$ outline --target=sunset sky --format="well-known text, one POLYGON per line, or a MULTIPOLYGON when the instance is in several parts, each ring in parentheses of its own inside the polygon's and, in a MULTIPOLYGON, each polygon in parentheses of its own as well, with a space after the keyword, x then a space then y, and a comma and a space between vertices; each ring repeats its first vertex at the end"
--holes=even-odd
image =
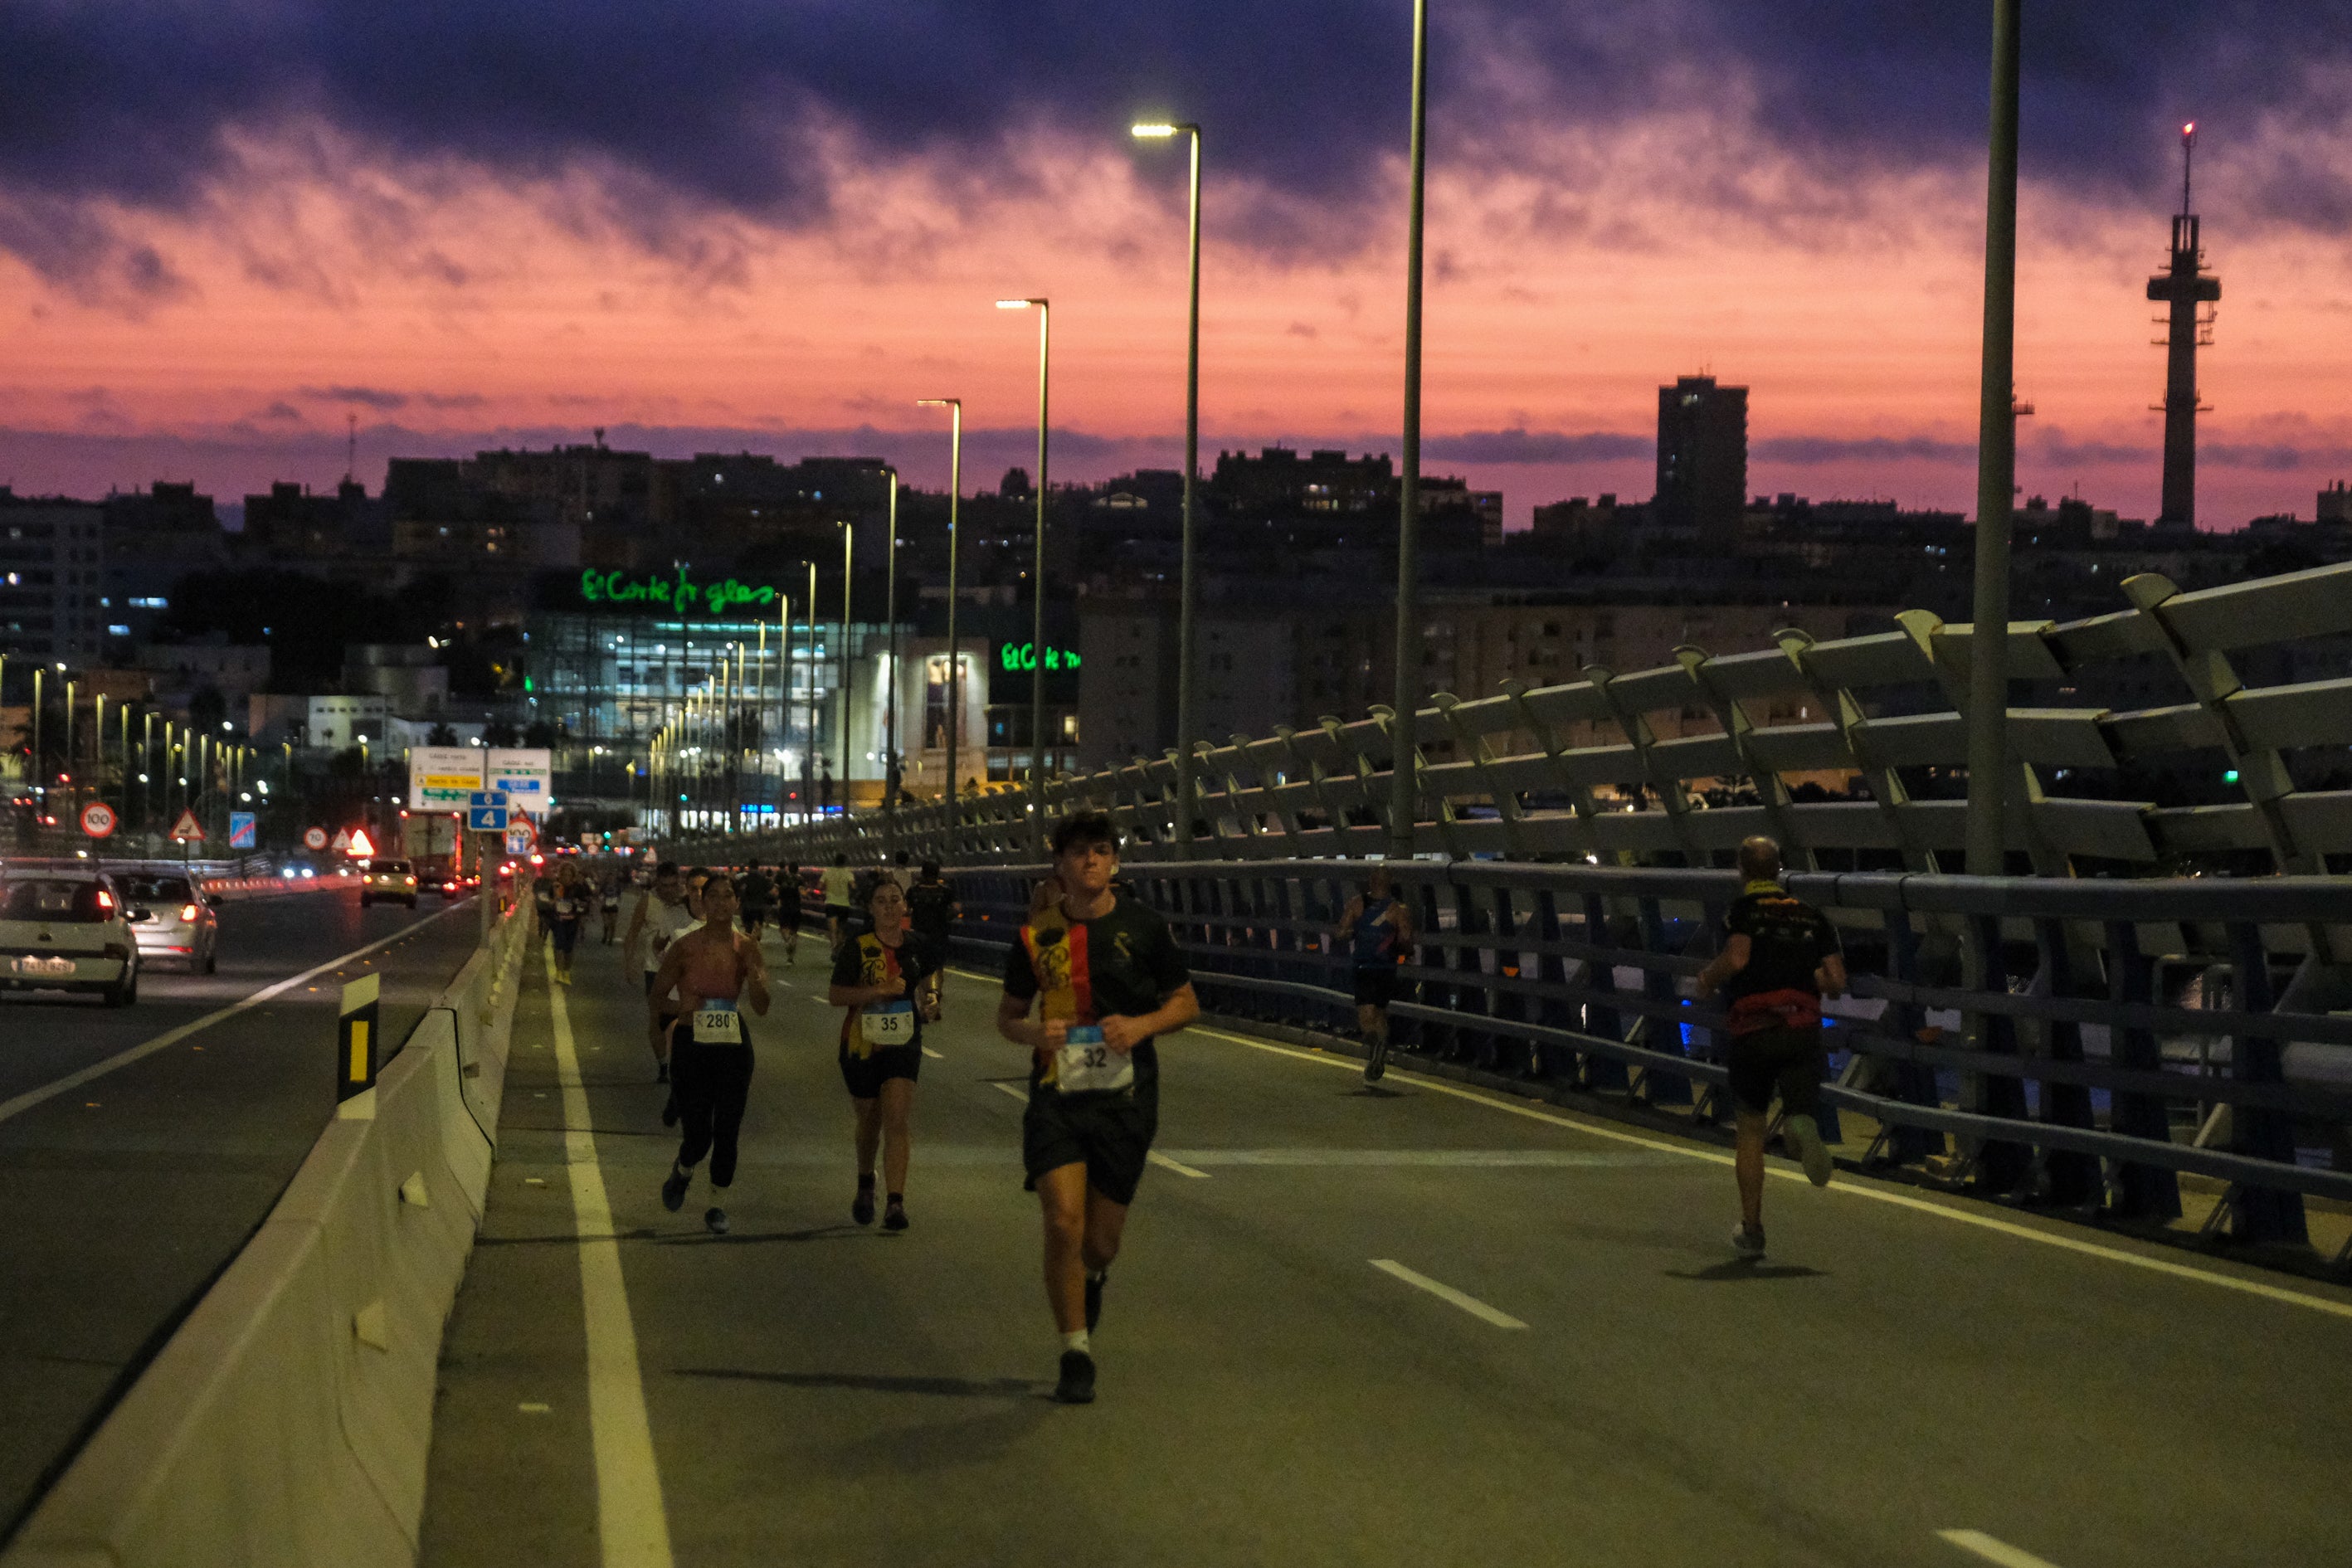
MULTIPOLYGON (((1181 144, 1131 142, 1134 118, 1197 118, 1206 128, 1203 447, 1288 443, 1392 451, 1400 416, 1408 0, 1201 0, 1177 6, 1034 0, 708 0, 702 4, 12 0, 0 13, 0 480, 25 495, 194 478, 226 500, 281 479, 331 484, 352 414, 371 489, 386 458, 590 438, 677 455, 708 449, 880 455, 927 486, 946 480, 945 424, 915 397, 966 399, 969 486, 1027 459, 1034 417, 1035 317, 991 308, 1004 294, 1054 299, 1055 479, 1090 479, 1181 458, 1184 211, 1181 144)), ((1655 385, 1702 370, 1751 387, 1751 490, 1972 505, 1989 6, 1885 0, 1673 0, 1649 5, 1436 0, 1431 120, 1426 467, 1507 492, 1511 521, 1569 493, 1650 493, 1655 385)), ((2203 369, 2202 521, 2312 510, 2315 490, 2352 472, 2352 0, 2029 6, 2020 323, 2021 484, 2152 515, 2164 366, 2143 285, 2163 261, 2183 120, 2199 120, 2198 203, 2224 298, 2203 369)))

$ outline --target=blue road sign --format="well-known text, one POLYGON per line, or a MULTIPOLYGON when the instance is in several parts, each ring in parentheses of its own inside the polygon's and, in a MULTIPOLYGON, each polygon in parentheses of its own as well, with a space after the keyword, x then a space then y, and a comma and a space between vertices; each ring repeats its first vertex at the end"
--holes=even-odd
POLYGON ((503 803, 503 796, 499 796, 501 804, 494 805, 477 804, 468 805, 467 826, 470 831, 501 833, 507 830, 509 823, 509 809, 503 803))
POLYGON ((508 794, 502 790, 483 790, 472 792, 469 797, 469 808, 507 808, 511 805, 508 794))
POLYGON ((256 813, 230 812, 229 816, 229 847, 239 849, 250 849, 256 847, 256 813))

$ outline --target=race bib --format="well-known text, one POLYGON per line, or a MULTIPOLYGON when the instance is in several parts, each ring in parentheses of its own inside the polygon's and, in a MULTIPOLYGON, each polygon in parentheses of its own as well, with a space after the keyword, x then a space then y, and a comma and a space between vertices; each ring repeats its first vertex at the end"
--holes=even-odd
POLYGON ((1112 1051, 1106 1044, 1099 1026, 1069 1026, 1064 1046, 1056 1055, 1055 1082, 1058 1091, 1066 1094, 1115 1091, 1129 1088, 1135 1080, 1132 1054, 1112 1051))
POLYGON ((860 1011, 859 1025, 861 1038, 870 1047, 887 1047, 912 1044, 915 1038, 916 1016, 912 1003, 903 998, 867 1005, 860 1011))
POLYGON ((692 1016, 693 1040, 698 1044, 735 1045, 742 1043, 740 1016, 732 1002, 707 1001, 692 1016))
POLYGON ((577 906, 571 900, 558 900, 554 906, 555 912, 560 916, 569 917, 575 913, 577 906))

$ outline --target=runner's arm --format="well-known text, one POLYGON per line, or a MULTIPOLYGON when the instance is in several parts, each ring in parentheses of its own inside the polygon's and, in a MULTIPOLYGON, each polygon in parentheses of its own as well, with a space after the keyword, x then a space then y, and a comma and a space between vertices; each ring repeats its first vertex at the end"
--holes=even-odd
POLYGON ((651 896, 649 892, 642 895, 634 911, 624 942, 623 962, 626 963, 634 962, 638 942, 646 925, 646 905, 651 896))
POLYGON ((1129 1051, 1141 1041, 1187 1026, 1198 1016, 1200 1008, 1192 985, 1187 982, 1163 996, 1158 1009, 1141 1016, 1114 1016, 1102 1019, 1104 1044, 1118 1051, 1129 1051))
POLYGON ((757 1015, 763 1016, 768 1013, 772 1000, 763 957, 755 942, 747 938, 738 938, 738 952, 743 954, 746 968, 745 989, 757 1015))
POLYGON ((1745 932, 1729 935, 1723 949, 1702 970, 1696 977, 1696 988, 1701 995, 1712 993, 1747 967, 1752 953, 1752 938, 1745 932))
POLYGON ((1847 990, 1848 977, 1842 953, 1833 952, 1822 958, 1815 972, 1816 986, 1824 997, 1841 997, 1847 990))
POLYGON ((997 1016, 997 1026, 1000 1036, 1010 1042, 1024 1045, 1034 1051, 1057 1051, 1066 1042, 1067 1020, 1034 1020, 1029 1017, 1030 1000, 1007 994, 1001 999, 997 1016))
MULTIPOLYGON (((674 943, 660 960, 647 998, 650 1017, 657 1025, 667 1013, 665 1004, 672 989, 679 986, 683 973, 684 943, 674 943)), ((679 994, 680 1004, 691 1006, 687 994, 681 987, 679 994)))
POLYGON ((1392 901, 1390 912, 1391 921, 1394 931, 1401 959, 1405 950, 1413 946, 1416 939, 1412 918, 1403 900, 1400 899, 1392 901))

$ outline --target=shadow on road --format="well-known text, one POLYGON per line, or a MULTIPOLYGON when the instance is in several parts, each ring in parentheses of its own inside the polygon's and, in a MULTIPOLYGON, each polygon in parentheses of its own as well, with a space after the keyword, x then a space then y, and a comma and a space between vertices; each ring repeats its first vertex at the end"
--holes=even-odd
POLYGON ((879 1393, 914 1394, 952 1397, 990 1398, 1030 1397, 1051 1393, 1047 1385, 1035 1380, 1017 1378, 970 1379, 939 1376, 900 1376, 844 1373, 777 1373, 731 1369, 674 1368, 674 1375, 713 1379, 758 1382, 799 1388, 835 1388, 879 1393))
POLYGON ((694 1246, 793 1243, 856 1238, 862 1236, 876 1235, 870 1228, 844 1224, 814 1227, 794 1231, 731 1235, 721 1237, 704 1234, 672 1236, 656 1238, 656 1244, 664 1246, 694 1246))
POLYGON ((1780 1265, 1730 1259, 1697 1271, 1666 1270, 1666 1277, 1698 1282, 1729 1282, 1751 1280, 1827 1278, 1825 1271, 1801 1265, 1780 1265))

